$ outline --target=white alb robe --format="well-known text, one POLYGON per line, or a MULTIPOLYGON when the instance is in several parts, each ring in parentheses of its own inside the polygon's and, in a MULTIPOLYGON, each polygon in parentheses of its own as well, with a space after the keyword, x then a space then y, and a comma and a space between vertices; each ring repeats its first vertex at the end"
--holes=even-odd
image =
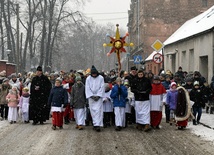
POLYGON ((105 92, 104 82, 104 78, 100 75, 95 78, 90 75, 91 76, 87 77, 85 87, 86 98, 88 99, 89 105, 90 110, 94 126, 103 126, 103 99, 105 92), (93 96, 98 96, 100 97, 98 101, 94 101, 91 97, 93 96))
POLYGON ((75 109, 74 107, 74 114, 75 120, 77 125, 83 125, 84 127, 85 123, 85 108, 75 109))
POLYGON ((114 107, 115 119, 115 124, 116 126, 125 127, 125 108, 123 107, 114 107))
POLYGON ((135 101, 135 105, 136 119, 136 123, 143 124, 150 124, 150 101, 148 100, 146 101, 135 101))

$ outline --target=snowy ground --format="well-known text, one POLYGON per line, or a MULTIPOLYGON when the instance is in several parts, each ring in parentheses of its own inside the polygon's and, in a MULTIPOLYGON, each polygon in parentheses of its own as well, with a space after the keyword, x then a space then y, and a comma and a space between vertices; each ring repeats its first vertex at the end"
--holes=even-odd
POLYGON ((191 130, 191 132, 195 134, 204 139, 210 141, 214 146, 214 114, 209 114, 205 113, 204 109, 201 117, 201 121, 200 121, 202 124, 196 126, 191 124, 193 123, 191 122, 190 121, 188 125, 191 130))
POLYGON ((22 155, 58 155, 77 154, 100 155, 104 154, 119 155, 121 154, 126 155, 134 155, 138 154, 149 155, 176 155, 180 154, 184 155, 209 154, 213 154, 214 150, 214 132, 213 128, 214 114, 207 114, 203 112, 200 125, 193 126, 191 121, 184 131, 177 130, 175 125, 171 126, 167 123, 165 123, 165 117, 162 121, 160 130, 153 129, 147 133, 136 130, 135 125, 131 125, 120 132, 116 132, 113 127, 102 129, 100 133, 93 131, 92 126, 85 127, 85 129, 81 131, 75 129, 75 122, 71 122, 69 125, 65 125, 63 130, 58 129, 53 131, 51 128, 51 120, 47 121, 44 125, 38 125, 34 126, 30 124, 24 124, 20 122, 11 125, 8 121, 0 121, 0 155, 15 155, 13 154, 22 155))

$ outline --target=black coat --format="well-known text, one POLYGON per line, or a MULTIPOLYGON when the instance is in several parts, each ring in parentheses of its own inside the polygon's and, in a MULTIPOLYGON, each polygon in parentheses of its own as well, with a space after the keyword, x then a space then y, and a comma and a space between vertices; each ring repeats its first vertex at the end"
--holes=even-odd
POLYGON ((152 89, 152 86, 150 80, 148 78, 142 77, 144 78, 137 78, 133 80, 131 90, 134 94, 136 102, 137 101, 144 101, 149 100, 149 94, 152 89))
POLYGON ((204 108, 205 107, 205 103, 203 99, 203 93, 201 89, 200 88, 198 89, 193 88, 190 92, 190 100, 194 102, 195 102, 193 106, 196 107, 203 107, 204 108))
POLYGON ((31 94, 30 97, 30 104, 29 108, 30 120, 40 121, 44 121, 49 119, 49 116, 50 108, 48 105, 48 99, 50 92, 52 86, 51 83, 47 77, 42 74, 41 76, 35 76, 32 80, 32 81, 30 89, 31 94))

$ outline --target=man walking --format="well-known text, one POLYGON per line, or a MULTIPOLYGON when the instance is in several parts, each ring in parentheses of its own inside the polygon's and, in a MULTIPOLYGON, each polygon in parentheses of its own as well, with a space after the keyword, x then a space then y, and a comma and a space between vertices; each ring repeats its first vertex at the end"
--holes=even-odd
POLYGON ((86 96, 87 100, 88 98, 89 106, 93 122, 94 129, 98 132, 100 131, 100 127, 104 126, 103 125, 103 99, 105 92, 104 82, 104 78, 100 75, 99 74, 97 70, 94 66, 92 66, 91 71, 91 75, 88 76, 86 80, 85 90, 86 96))

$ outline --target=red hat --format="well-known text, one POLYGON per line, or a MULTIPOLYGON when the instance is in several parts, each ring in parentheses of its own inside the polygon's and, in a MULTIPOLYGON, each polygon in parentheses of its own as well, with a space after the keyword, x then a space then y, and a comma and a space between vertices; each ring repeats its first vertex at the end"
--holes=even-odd
POLYGON ((177 86, 178 85, 174 82, 171 83, 171 89, 173 86, 177 86))

